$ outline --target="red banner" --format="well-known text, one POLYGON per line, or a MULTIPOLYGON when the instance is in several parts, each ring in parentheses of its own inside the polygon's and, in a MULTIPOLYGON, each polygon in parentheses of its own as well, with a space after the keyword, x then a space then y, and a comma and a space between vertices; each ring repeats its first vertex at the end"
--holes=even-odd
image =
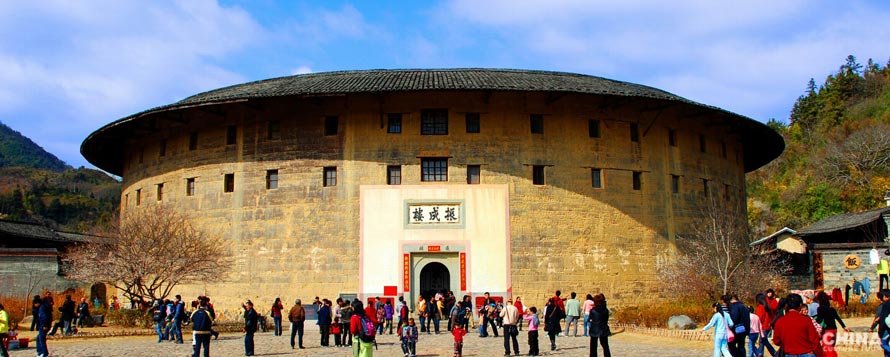
POLYGON ((435 245, 437 246, 428 246, 427 249, 428 252, 440 252, 441 250, 441 246, 435 245))
POLYGON ((462 252, 459 254, 460 266, 460 289, 461 291, 465 291, 467 290, 466 267, 466 253, 462 252))
POLYGON ((410 292, 410 254, 404 254, 403 261, 403 288, 404 292, 410 292))

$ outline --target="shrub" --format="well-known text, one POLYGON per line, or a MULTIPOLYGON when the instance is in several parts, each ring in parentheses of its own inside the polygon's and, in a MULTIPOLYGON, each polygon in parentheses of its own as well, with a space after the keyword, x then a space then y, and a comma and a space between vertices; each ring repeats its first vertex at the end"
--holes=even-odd
POLYGON ((684 315, 688 316, 699 324, 705 323, 710 319, 712 312, 711 305, 714 301, 698 300, 687 300, 683 301, 667 301, 641 306, 632 306, 624 307, 613 312, 610 318, 610 322, 648 327, 666 327, 668 319, 672 316, 679 315, 684 315))
POLYGON ((152 316, 144 311, 137 309, 121 309, 117 310, 111 311, 105 315, 105 319, 109 324, 122 327, 135 327, 146 328, 154 326, 154 322, 152 320, 152 316))

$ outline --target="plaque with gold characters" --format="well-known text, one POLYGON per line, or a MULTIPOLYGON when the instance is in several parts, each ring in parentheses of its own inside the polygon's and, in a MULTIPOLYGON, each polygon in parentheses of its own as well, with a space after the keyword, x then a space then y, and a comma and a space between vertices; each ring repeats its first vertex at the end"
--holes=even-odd
POLYGON ((850 254, 844 258, 844 263, 847 269, 852 270, 858 269, 861 266, 862 262, 858 255, 854 254, 850 254))

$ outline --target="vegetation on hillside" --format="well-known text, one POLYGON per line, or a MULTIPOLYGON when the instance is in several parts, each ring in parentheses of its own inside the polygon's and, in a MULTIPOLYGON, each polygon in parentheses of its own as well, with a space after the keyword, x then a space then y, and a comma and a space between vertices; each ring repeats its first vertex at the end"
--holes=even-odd
POLYGON ((53 155, 47 152, 41 147, 20 133, 0 122, 0 167, 28 167, 44 169, 56 172, 60 172, 70 168, 67 164, 53 155))
POLYGON ((784 226, 799 229, 831 215, 875 209, 883 205, 884 192, 890 189, 890 63, 883 66, 869 59, 866 65, 861 65, 851 54, 837 72, 830 74, 819 87, 812 78, 794 105, 787 123, 771 120, 768 124, 784 137, 787 147, 781 156, 766 166, 748 175, 748 217, 758 237, 769 234, 784 226))

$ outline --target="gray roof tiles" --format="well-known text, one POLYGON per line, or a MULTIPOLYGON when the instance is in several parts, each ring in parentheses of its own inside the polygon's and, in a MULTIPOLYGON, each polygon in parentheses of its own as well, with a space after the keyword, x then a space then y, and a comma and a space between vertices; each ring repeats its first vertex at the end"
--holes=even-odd
POLYGON ((820 234, 855 228, 871 223, 879 219, 882 219, 882 215, 886 214, 890 214, 890 207, 885 207, 868 211, 852 213, 848 213, 831 216, 810 225, 797 231, 796 235, 801 236, 820 234))

